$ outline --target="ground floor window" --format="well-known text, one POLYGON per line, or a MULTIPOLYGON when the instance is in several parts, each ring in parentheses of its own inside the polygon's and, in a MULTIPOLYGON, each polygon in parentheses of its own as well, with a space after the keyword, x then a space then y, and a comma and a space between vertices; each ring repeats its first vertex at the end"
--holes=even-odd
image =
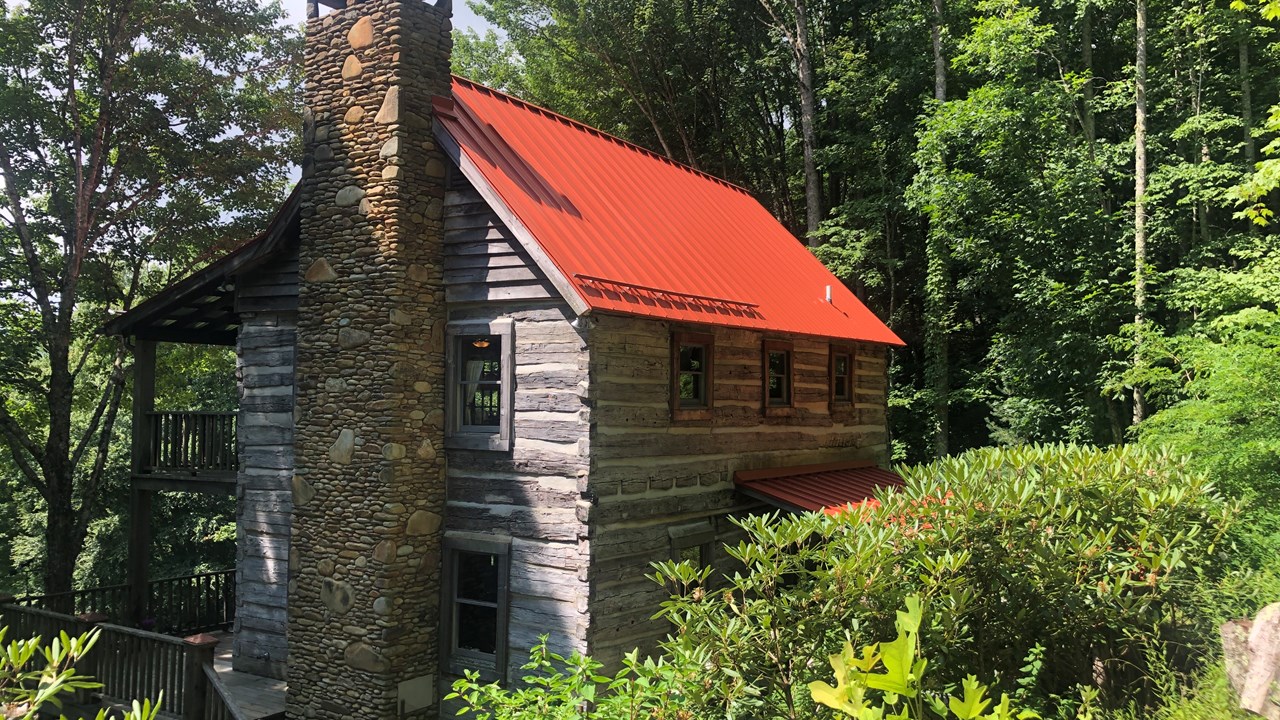
POLYGON ((449 671, 460 675, 466 670, 477 670, 484 679, 503 680, 507 648, 507 588, 509 544, 501 540, 447 537, 444 573, 444 621, 442 630, 446 636, 445 646, 449 671))

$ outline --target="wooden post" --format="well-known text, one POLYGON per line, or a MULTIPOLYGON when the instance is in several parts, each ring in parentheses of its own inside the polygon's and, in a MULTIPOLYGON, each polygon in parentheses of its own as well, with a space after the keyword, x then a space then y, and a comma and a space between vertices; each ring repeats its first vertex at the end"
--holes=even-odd
MULTIPOLYGON (((138 489, 134 484, 130 495, 128 580, 129 584, 128 619, 135 626, 140 626, 146 615, 148 594, 148 557, 150 553, 152 502, 151 491, 138 489)), ((151 437, 149 415, 154 409, 156 350, 154 341, 138 341, 134 351, 131 456, 131 486, 150 462, 151 450, 151 437)))
POLYGON ((209 683, 204 667, 213 665, 218 638, 210 634, 204 633, 183 638, 186 645, 186 655, 183 697, 183 711, 182 715, 184 720, 202 720, 210 691, 209 683))

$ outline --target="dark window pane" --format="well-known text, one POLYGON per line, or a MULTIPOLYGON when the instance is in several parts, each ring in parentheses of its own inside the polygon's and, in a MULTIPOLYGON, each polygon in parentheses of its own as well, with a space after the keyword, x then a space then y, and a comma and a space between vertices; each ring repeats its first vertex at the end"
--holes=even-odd
POLYGON ((469 384, 463 391, 468 392, 463 402, 464 411, 463 426, 484 426, 497 427, 500 423, 500 409, 501 393, 499 384, 478 382, 469 384))
POLYGON ((783 375, 788 374, 788 353, 784 351, 778 352, 770 352, 768 355, 770 375, 783 375))
POLYGON ((679 353, 679 368, 682 372, 687 371, 703 371, 705 368, 705 347, 697 345, 681 345, 679 353))
POLYGON ((847 376, 849 373, 849 357, 846 355, 835 355, 835 374, 838 376, 847 376))
POLYGON ((704 546, 700 545, 694 545, 677 549, 677 561, 688 561, 696 568, 700 568, 704 566, 705 562, 703 551, 704 546))
POLYGON ((456 647, 461 649, 490 654, 495 654, 497 645, 497 608, 459 603, 456 605, 457 621, 457 632, 456 647))
POLYGON ((697 373, 682 373, 679 378, 679 397, 681 406, 700 406, 705 404, 704 395, 704 375, 697 373))
POLYGON ((456 596, 460 598, 492 603, 498 603, 498 590, 499 560, 497 556, 483 553, 460 552, 456 553, 456 596))
POLYGON ((460 401, 461 425, 497 428, 500 424, 502 390, 501 386, 502 374, 501 360, 502 352, 502 337, 497 335, 479 335, 475 336, 459 336, 458 341, 458 396, 460 401))
POLYGON ((844 399, 849 398, 847 386, 847 377, 838 376, 835 378, 834 389, 833 387, 834 394, 837 399, 844 399))

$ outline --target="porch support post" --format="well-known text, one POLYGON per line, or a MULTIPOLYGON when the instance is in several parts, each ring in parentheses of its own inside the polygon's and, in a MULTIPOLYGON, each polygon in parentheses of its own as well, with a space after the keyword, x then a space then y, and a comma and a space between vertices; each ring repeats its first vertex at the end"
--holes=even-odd
POLYGON ((147 413, 154 411, 156 354, 154 341, 137 341, 134 353, 132 412, 131 483, 129 524, 128 593, 128 619, 136 626, 143 620, 146 613, 148 582, 148 559, 151 544, 152 492, 137 487, 137 477, 149 463, 151 451, 151 435, 147 413))

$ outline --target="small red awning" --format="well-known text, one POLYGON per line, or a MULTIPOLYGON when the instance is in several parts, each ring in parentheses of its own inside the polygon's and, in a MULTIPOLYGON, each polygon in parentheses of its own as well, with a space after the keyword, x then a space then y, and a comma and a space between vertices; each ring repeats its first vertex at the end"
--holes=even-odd
POLYGON ((874 493, 879 487, 902 487, 904 483, 901 477, 868 461, 851 462, 739 471, 734 474, 735 485, 743 493, 788 511, 796 512, 819 511, 835 514, 871 500, 874 493))

